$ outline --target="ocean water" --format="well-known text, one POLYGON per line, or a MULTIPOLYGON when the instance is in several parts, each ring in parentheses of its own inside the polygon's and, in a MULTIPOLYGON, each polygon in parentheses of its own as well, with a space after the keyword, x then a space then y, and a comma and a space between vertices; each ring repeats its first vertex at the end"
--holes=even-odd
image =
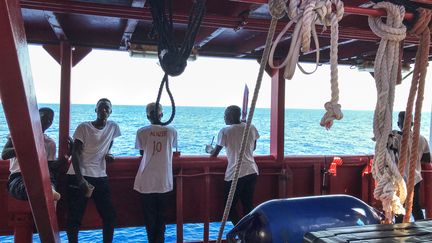
MULTIPOLYGON (((286 155, 337 155, 360 154, 371 154, 374 150, 374 143, 371 139, 373 135, 372 127, 373 119, 373 111, 355 111, 345 110, 343 120, 335 121, 332 129, 327 131, 318 124, 325 110, 287 109, 285 113, 285 140, 284 149, 286 155)), ((211 143, 213 137, 217 138, 218 131, 224 126, 224 107, 177 107, 176 115, 172 125, 177 129, 179 149, 182 155, 200 155, 204 154, 205 145, 211 143)), ((141 127, 149 124, 145 114, 145 106, 114 106, 110 119, 117 122, 123 134, 113 142, 112 153, 116 156, 138 156, 139 152, 134 148, 136 131, 141 127)), ((255 153, 257 155, 264 155, 269 154, 270 146, 270 110, 265 108, 259 108, 255 111, 253 122, 260 134, 255 153)), ((72 136, 77 124, 95 119, 94 105, 71 105, 71 112, 70 135, 72 136)), ((57 141, 58 135, 59 105, 51 104, 40 104, 39 107, 47 106, 52 108, 55 112, 54 124, 45 132, 57 141)), ((8 132, 8 128, 2 108, 0 106, 0 146, 5 143, 8 132)), ((421 134, 429 140, 430 113, 422 113, 422 121, 421 134)), ((164 107, 164 116, 163 121, 168 119, 171 111, 171 107, 164 107)), ((397 111, 394 115, 393 129, 398 129, 396 123, 397 111)))
MULTIPOLYGON (((373 154, 374 148, 372 125, 373 121, 373 111, 345 111, 343 120, 335 122, 331 130, 327 131, 318 124, 324 112, 323 110, 313 110, 287 109, 285 116, 285 134, 284 151, 286 155, 339 155, 362 154, 373 154)), ((179 149, 182 155, 204 155, 205 145, 216 139, 219 129, 224 126, 224 107, 177 107, 176 115, 174 121, 171 125, 177 129, 179 149)), ((115 156, 138 156, 140 152, 134 149, 136 131, 141 127, 150 124, 146 118, 144 106, 124 106, 114 105, 110 119, 118 123, 123 135, 114 141, 112 152, 115 156)), ((268 155, 270 148, 270 109, 258 108, 255 112, 253 122, 260 134, 255 153, 257 155, 268 155)), ((84 121, 94 120, 96 116, 93 105, 71 105, 71 114, 70 135, 72 135, 77 125, 84 121)), ((146 242, 146 235, 143 227, 116 229, 115 234, 115 242, 146 242)), ((202 240, 203 232, 203 224, 189 224, 184 226, 184 241, 202 240)), ((47 130, 47 134, 57 140, 58 136, 59 105, 53 104, 40 104, 39 107, 47 106, 52 108, 55 112, 55 119, 53 125, 47 130)), ((80 242, 102 242, 100 230, 80 231, 80 242)), ((8 128, 2 108, 0 106, 0 146, 5 144, 8 133, 8 128)), ((422 113, 422 121, 421 134, 429 140, 430 113, 422 113)), ((166 242, 175 242, 176 234, 175 225, 167 225, 166 242)), ((212 223, 210 230, 210 239, 216 239, 219 227, 219 223, 212 223)), ((13 238, 9 236, 0 236, 0 242, 13 242, 13 238)), ((164 107, 165 116, 163 120, 168 119, 171 111, 170 107, 164 107)), ((396 123, 397 111, 394 115, 393 129, 398 129, 396 123)), ((61 239, 66 242, 65 232, 61 232, 61 239)), ((34 242, 40 242, 38 236, 34 235, 34 242)), ((226 232, 233 227, 229 223, 226 228, 226 232)))

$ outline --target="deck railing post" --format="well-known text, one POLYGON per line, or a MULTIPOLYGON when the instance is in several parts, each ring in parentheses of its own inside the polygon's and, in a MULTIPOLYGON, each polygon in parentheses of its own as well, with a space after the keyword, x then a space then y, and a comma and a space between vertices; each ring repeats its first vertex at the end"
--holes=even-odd
POLYGON ((176 225, 177 241, 178 243, 182 243, 183 241, 183 222, 184 224, 183 217, 183 176, 182 169, 180 169, 179 172, 176 177, 176 225))
POLYGON ((210 207, 209 209, 210 203, 210 171, 209 166, 205 166, 205 200, 204 198, 205 201, 204 206, 205 204, 204 227, 204 235, 203 239, 204 243, 208 243, 209 241, 209 233, 210 213, 210 207))
POLYGON ((68 141, 70 126, 70 100, 71 80, 72 58, 72 49, 70 44, 66 42, 61 42, 61 76, 60 99, 59 138, 59 157, 67 154, 68 148, 68 141))
POLYGON ((283 75, 283 69, 274 69, 267 67, 266 71, 271 77, 271 109, 270 132, 270 154, 274 157, 277 162, 282 162, 284 157, 284 139, 285 105, 285 79, 283 75))
POLYGON ((56 214, 53 202, 52 191, 49 180, 49 176, 47 161, 44 149, 44 143, 32 75, 23 18, 18 0, 0 0, 0 28, 1 32, 0 45, 0 56, 2 59, 0 66, 0 94, 4 111, 19 164, 26 185, 32 185, 27 187, 27 191, 33 216, 42 242, 46 243, 56 242, 60 241, 56 214))

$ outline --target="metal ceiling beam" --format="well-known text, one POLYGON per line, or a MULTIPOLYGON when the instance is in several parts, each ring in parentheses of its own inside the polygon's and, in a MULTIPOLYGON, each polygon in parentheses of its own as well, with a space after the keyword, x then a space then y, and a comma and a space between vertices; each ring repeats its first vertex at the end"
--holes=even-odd
POLYGON ((67 41, 68 39, 61 25, 57 15, 55 13, 48 11, 44 11, 44 14, 48 22, 56 36, 57 36, 58 40, 63 41, 67 41))
MULTIPOLYGON (((348 40, 342 41, 338 43, 338 47, 349 44, 359 41, 355 39, 350 39, 348 40)), ((305 56, 310 54, 314 54, 318 51, 316 49, 314 50, 312 50, 308 52, 302 53, 302 56, 305 56)), ((329 50, 331 47, 331 45, 327 45, 325 46, 320 48, 319 50, 320 52, 325 50, 329 50)))
MULTIPOLYGON (((137 25, 138 25, 139 21, 135 19, 127 19, 126 22, 126 24, 121 41, 120 48, 122 50, 126 50, 128 47, 128 42, 130 41, 135 30, 137 25)), ((138 8, 144 8, 145 2, 147 1, 143 0, 133 0, 131 6, 131 7, 138 8)))
MULTIPOLYGON (((58 13, 81 14, 119 18, 141 20, 151 22, 152 20, 151 14, 148 9, 129 7, 114 5, 101 4, 60 0, 21 0, 21 4, 22 8, 43 10, 56 12, 58 13)), ((219 28, 236 28, 243 18, 210 14, 206 14, 202 22, 202 27, 219 28)), ((369 30, 362 30, 355 28, 350 28, 346 27, 341 29, 339 33, 340 38, 349 39, 356 39, 368 41, 373 41, 381 39, 376 36, 369 30)), ((242 27, 245 30, 264 32, 268 31, 270 20, 248 18, 247 24, 242 27)), ((187 25, 189 17, 189 14, 173 14, 173 18, 174 22, 187 25)), ((286 24, 286 22, 279 21, 276 32, 280 32, 286 24)), ((405 41, 407 43, 416 43, 419 41, 412 37, 408 37, 405 41)), ((330 36, 330 32, 327 31, 319 35, 327 38, 330 36)), ((407 12, 406 17, 410 18, 411 15, 407 12)), ((345 10, 350 9, 350 6, 345 6, 345 10)), ((373 9, 367 11, 377 11, 373 9)), ((354 9, 362 9, 357 7, 354 9)), ((320 29, 317 28, 319 34, 320 29)))
POLYGON ((0 0, 0 28, 2 37, 0 39, 0 55, 2 59, 0 67, 0 94, 4 111, 15 150, 22 174, 24 179, 25 185, 31 185, 26 188, 32 213, 42 242, 60 242, 58 224, 54 206, 47 160, 44 147, 44 141, 37 104, 31 70, 23 19, 18 0, 0 0))
MULTIPOLYGON (((86 47, 72 47, 72 68, 76 65, 92 51, 92 48, 86 47)), ((48 52, 53 59, 57 61, 58 64, 62 65, 62 59, 61 50, 62 52, 61 43, 60 45, 56 44, 44 44, 42 47, 48 52)))
MULTIPOLYGON (((367 16, 374 16, 376 17, 381 16, 385 16, 387 15, 385 10, 379 9, 366 8, 349 6, 344 6, 344 13, 347 14, 351 14, 367 16)), ((247 3, 256 4, 268 4, 268 0, 230 0, 230 1, 247 3)), ((410 20, 414 17, 412 13, 406 13, 405 15, 405 19, 410 20)), ((419 0, 421 1, 428 4, 432 4, 432 1, 428 0, 419 0)))
POLYGON ((212 40, 216 38, 224 32, 226 28, 221 28, 213 29, 209 31, 203 31, 202 28, 201 28, 196 38, 195 44, 195 48, 196 46, 199 50, 201 48, 212 40))

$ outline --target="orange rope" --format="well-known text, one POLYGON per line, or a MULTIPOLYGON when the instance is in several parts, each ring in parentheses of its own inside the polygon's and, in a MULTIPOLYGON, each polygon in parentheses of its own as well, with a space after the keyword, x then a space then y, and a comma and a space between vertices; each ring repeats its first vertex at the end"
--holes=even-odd
POLYGON ((410 31, 411 34, 419 36, 420 42, 416 55, 416 59, 410 91, 407 104, 403 129, 402 141, 400 158, 398 168, 402 175, 404 173, 405 165, 408 160, 408 149, 412 117, 412 113, 414 102, 414 98, 416 98, 415 105, 415 110, 413 134, 410 152, 410 163, 407 186, 408 195, 405 204, 405 208, 406 212, 403 221, 404 223, 409 222, 411 216, 412 208, 414 185, 414 177, 415 169, 418 158, 418 147, 420 131, 421 114, 422 104, 424 96, 425 81, 427 69, 430 41, 430 30, 428 26, 432 15, 432 11, 425 9, 418 9, 420 16, 416 24, 410 31))

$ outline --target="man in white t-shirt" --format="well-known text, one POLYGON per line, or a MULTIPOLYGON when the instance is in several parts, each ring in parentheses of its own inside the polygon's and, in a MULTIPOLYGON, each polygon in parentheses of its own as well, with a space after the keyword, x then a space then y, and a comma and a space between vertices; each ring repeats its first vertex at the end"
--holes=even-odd
MULTIPOLYGON (((228 163, 224 178, 225 182, 224 186, 225 190, 225 202, 226 202, 234 175, 235 169, 240 152, 244 129, 247 124, 240 122, 241 111, 240 107, 233 105, 226 108, 224 119, 227 126, 223 128, 219 131, 216 148, 210 151, 212 157, 217 157, 222 148, 225 147, 227 156, 228 163)), ((255 126, 251 124, 248 138, 242 163, 240 170, 239 178, 229 215, 229 219, 235 225, 241 219, 238 214, 236 208, 237 202, 240 198, 245 216, 253 209, 253 196, 258 173, 258 168, 253 156, 253 152, 256 147, 256 141, 259 137, 259 134, 255 126)))
POLYGON ((172 167, 173 147, 177 148, 177 132, 173 127, 157 125, 163 115, 160 103, 157 110, 158 116, 154 115, 156 103, 149 103, 146 108, 147 117, 151 124, 141 128, 137 131, 136 138, 135 148, 140 150, 142 156, 140 165, 134 183, 134 190, 138 191, 140 194, 146 229, 149 243, 155 243, 164 242, 165 226, 165 213, 168 200, 168 195, 173 189, 173 176, 172 167))
POLYGON ((68 176, 68 201, 67 234, 70 243, 74 243, 78 242, 78 234, 81 221, 85 211, 88 199, 91 198, 94 200, 97 210, 103 221, 103 243, 112 242, 116 217, 115 210, 111 198, 110 191, 106 169, 106 163, 112 162, 114 158, 110 151, 114 139, 121 135, 119 127, 114 121, 108 121, 108 118, 112 112, 112 107, 111 103, 108 99, 104 98, 98 101, 96 106, 97 120, 81 123, 76 129, 74 135, 74 147, 72 155, 72 163, 67 172, 68 176))
MULTIPOLYGON (((23 178, 21 174, 20 166, 16 157, 15 150, 10 136, 8 136, 8 139, 2 151, 2 159, 5 160, 10 159, 10 175, 7 184, 7 188, 10 195, 16 199, 28 201, 28 196, 25 187, 23 178)), ((39 112, 43 135, 44 137, 44 145, 45 151, 49 165, 60 162, 55 160, 56 154, 56 144, 54 140, 44 133, 52 124, 54 117, 54 111, 50 108, 45 107, 39 109, 39 112)), ((55 191, 55 184, 54 171, 50 171, 51 178, 51 182, 53 189, 53 199, 56 201, 60 199, 60 194, 55 191)), ((61 162, 65 162, 63 159, 61 162)))
MULTIPOLYGON (((416 163, 414 182, 414 190, 412 210, 412 214, 415 220, 420 220, 424 219, 421 203, 420 205, 420 188, 422 179, 421 172, 421 163, 430 163, 430 152, 428 143, 425 137, 419 134, 418 150, 417 148, 418 157, 416 163)), ((397 123, 401 131, 393 131, 394 138, 394 146, 396 150, 396 157, 398 158, 400 154, 401 146, 403 125, 405 117, 405 112, 401 111, 398 115, 398 121, 397 123)), ((404 177, 406 182, 408 177, 409 171, 409 161, 407 161, 406 164, 404 177)), ((394 218, 396 223, 402 223, 403 219, 403 215, 398 215, 394 218)), ((412 140, 412 132, 410 132, 409 143, 408 148, 410 151, 412 140)))

